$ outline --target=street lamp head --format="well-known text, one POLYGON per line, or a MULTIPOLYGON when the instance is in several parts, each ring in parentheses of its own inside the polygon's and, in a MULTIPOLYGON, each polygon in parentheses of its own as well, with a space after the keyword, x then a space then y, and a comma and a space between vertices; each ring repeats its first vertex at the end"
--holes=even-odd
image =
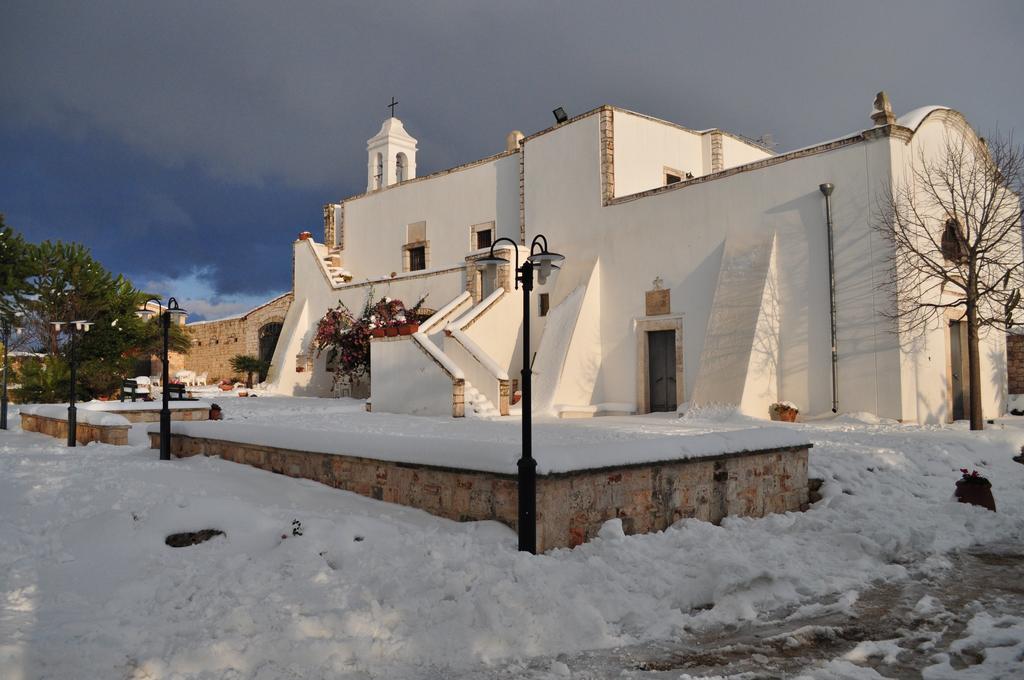
POLYGON ((187 314, 186 310, 181 308, 175 298, 171 297, 168 301, 167 312, 172 322, 177 323, 182 323, 187 314))
POLYGON ((138 309, 135 313, 137 317, 143 319, 141 320, 147 321, 155 316, 157 312, 147 307, 138 309))
POLYGON ((73 322, 75 329, 82 332, 88 332, 94 323, 83 320, 78 320, 73 322))
POLYGON ((50 325, 54 327, 55 331, 59 333, 61 330, 64 324, 63 322, 51 322, 51 324, 50 325))
POLYGON ((553 270, 558 269, 557 263, 566 260, 564 256, 560 254, 548 251, 545 244, 540 252, 532 254, 527 258, 532 264, 538 268, 538 284, 545 285, 553 270))

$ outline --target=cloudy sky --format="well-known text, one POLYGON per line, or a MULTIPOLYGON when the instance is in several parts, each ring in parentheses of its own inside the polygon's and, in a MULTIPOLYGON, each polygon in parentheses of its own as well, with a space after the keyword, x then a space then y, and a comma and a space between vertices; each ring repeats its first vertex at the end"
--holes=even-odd
POLYGON ((154 292, 186 298, 199 318, 237 313, 290 286, 290 243, 303 228, 320 234, 322 204, 365 189, 365 141, 379 130, 391 95, 400 101, 397 114, 419 141, 418 172, 423 174, 500 151, 508 130, 535 131, 551 125, 554 106, 576 114, 607 102, 699 128, 718 127, 754 137, 771 132, 781 152, 867 127, 874 93, 886 89, 898 114, 922 105, 943 104, 958 109, 983 133, 1014 130, 1024 137, 1024 2, 625 2, 497 2, 433 0, 429 2, 183 2, 6 0, 0 13, 0 213, 32 240, 59 239, 82 241, 107 266, 154 292))

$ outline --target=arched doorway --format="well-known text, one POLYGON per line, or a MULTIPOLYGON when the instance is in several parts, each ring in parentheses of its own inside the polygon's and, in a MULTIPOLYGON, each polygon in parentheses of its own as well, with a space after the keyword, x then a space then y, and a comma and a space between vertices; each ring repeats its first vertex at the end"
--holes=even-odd
MULTIPOLYGON (((271 362, 283 326, 282 322, 272 322, 266 324, 259 329, 259 358, 268 368, 271 362)), ((260 372, 259 381, 262 382, 266 379, 267 373, 266 367, 260 372)))

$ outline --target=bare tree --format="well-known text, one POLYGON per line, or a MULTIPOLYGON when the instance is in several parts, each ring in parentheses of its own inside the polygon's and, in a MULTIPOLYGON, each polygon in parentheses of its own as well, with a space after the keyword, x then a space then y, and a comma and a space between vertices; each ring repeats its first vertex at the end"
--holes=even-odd
POLYGON ((924 332, 949 315, 966 322, 968 353, 969 416, 972 430, 983 429, 979 334, 984 327, 1006 332, 1014 324, 1013 313, 1019 308, 1024 275, 1021 223, 1021 191, 1024 178, 1024 151, 1009 137, 984 140, 965 127, 960 134, 947 134, 940 149, 931 156, 921 150, 907 177, 898 178, 883 193, 875 229, 891 244, 894 303, 892 314, 903 333, 924 332))

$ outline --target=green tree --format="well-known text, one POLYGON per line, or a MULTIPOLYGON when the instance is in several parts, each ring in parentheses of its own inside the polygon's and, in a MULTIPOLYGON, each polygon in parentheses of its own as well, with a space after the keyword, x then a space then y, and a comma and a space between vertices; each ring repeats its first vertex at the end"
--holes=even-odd
POLYGON ((23 362, 20 369, 14 379, 19 385, 13 392, 15 400, 20 403, 57 403, 66 401, 70 382, 70 370, 68 364, 59 356, 48 356, 42 361, 29 361, 23 362))
MULTIPOLYGON (((138 290, 123 275, 114 275, 93 258, 87 248, 79 244, 45 241, 37 245, 27 243, 12 230, 5 230, 2 235, 5 243, 25 254, 18 269, 0 270, 0 275, 27 281, 27 292, 20 295, 20 307, 25 313, 24 324, 29 343, 68 363, 70 346, 67 333, 59 333, 52 325, 53 321, 87 320, 93 323, 91 331, 76 335, 76 362, 80 369, 78 393, 81 398, 110 395, 119 387, 122 379, 134 373, 135 362, 140 358, 160 354, 162 350, 162 329, 159 316, 146 322, 136 316, 136 312, 151 295, 138 290)), ((186 353, 191 349, 186 327, 171 325, 169 337, 171 350, 186 353)), ((32 373, 28 380, 43 377, 32 373)), ((59 400, 67 399, 64 391, 59 400)))
POLYGON ((4 215, 0 212, 0 316, 12 320, 15 314, 20 312, 27 296, 33 291, 30 279, 33 273, 33 252, 32 245, 26 242, 20 234, 4 224, 4 215))
POLYGON ((260 373, 268 368, 269 363, 260 359, 256 356, 239 354, 234 356, 230 361, 232 369, 240 373, 246 373, 246 387, 252 388, 252 377, 254 373, 260 373))

